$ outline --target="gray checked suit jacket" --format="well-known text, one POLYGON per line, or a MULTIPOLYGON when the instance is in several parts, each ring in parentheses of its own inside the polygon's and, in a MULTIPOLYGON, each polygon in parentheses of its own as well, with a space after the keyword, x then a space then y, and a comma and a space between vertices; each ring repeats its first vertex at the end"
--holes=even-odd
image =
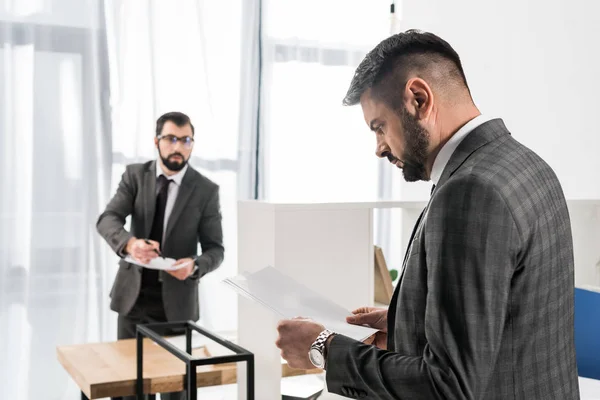
POLYGON ((569 215, 561 187, 553 171, 539 156, 512 138, 502 121, 497 119, 479 126, 462 141, 445 168, 408 250, 404 271, 396 288, 388 313, 388 351, 381 350, 338 335, 332 339, 327 356, 327 382, 329 391, 353 398, 386 399, 475 399, 564 400, 579 399, 578 379, 574 342, 574 260, 569 215))
MULTIPOLYGON (((161 270, 163 297, 166 317, 169 321, 180 320, 199 320, 198 281, 205 274, 216 269, 223 261, 224 253, 219 196, 219 187, 190 166, 184 176, 172 211, 168 221, 161 249, 164 256, 177 259, 196 256, 199 242, 203 252, 195 262, 199 269, 190 277, 182 282, 161 270)), ((120 254, 130 237, 147 238, 151 231, 155 209, 156 197, 156 162, 128 165, 116 192, 97 222, 97 230, 115 252, 120 254), (125 219, 131 214, 131 232, 124 230, 125 219)), ((138 297, 141 285, 141 267, 126 262, 122 259, 111 292, 111 309, 123 315, 128 314, 138 297)))

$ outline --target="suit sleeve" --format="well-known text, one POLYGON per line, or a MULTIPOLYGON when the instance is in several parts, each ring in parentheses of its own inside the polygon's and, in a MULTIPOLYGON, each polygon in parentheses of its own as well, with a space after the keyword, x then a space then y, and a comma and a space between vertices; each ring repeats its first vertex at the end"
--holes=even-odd
POLYGON ((222 220, 219 197, 219 188, 217 187, 207 204, 203 212, 198 229, 198 238, 202 249, 202 253, 196 261, 196 265, 198 266, 197 277, 200 277, 218 268, 221 264, 224 258, 224 252, 222 226, 222 220))
MULTIPOLYGON (((482 399, 497 358, 507 320, 511 278, 515 267, 520 238, 514 219, 503 197, 489 184, 472 175, 445 182, 431 201, 424 227, 427 274, 427 292, 425 310, 425 330, 426 342, 423 353, 415 357, 378 349, 342 336, 333 337, 328 350, 327 384, 330 391, 340 394, 387 400, 400 399, 482 399)), ((396 326, 395 330, 402 330, 403 326, 396 326)))
POLYGON ((133 237, 124 227, 126 219, 132 212, 135 198, 135 190, 129 168, 127 168, 123 175, 115 194, 108 204, 104 212, 99 216, 96 226, 98 232, 119 256, 123 256, 122 252, 129 239, 133 237))

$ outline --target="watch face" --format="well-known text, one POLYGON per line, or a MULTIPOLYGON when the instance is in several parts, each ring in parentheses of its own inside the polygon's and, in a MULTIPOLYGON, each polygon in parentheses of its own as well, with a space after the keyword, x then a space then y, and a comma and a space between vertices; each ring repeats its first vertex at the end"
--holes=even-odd
POLYGON ((309 358, 313 365, 318 368, 323 368, 324 366, 324 358, 322 353, 318 350, 314 348, 311 348, 309 352, 309 358))

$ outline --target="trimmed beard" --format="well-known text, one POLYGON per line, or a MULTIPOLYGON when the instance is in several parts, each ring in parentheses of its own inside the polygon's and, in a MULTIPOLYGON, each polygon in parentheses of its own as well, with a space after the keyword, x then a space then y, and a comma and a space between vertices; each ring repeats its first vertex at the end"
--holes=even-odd
POLYGON ((430 135, 427 130, 420 126, 416 117, 410 114, 404 106, 399 113, 403 126, 406 148, 402 155, 401 161, 403 162, 402 171, 404 179, 408 182, 413 182, 421 180, 427 180, 426 164, 428 156, 428 151, 430 135))
POLYGON ((164 166, 171 171, 178 172, 182 170, 186 166, 188 162, 182 154, 177 152, 171 154, 166 157, 163 156, 159 147, 159 155, 164 166), (182 161, 180 162, 171 160, 172 157, 176 156, 176 155, 181 157, 182 161))

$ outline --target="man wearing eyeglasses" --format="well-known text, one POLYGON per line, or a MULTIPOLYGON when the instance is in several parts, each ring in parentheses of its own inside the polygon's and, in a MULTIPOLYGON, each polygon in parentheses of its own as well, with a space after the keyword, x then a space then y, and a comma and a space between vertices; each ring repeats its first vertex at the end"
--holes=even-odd
MULTIPOLYGON (((136 324, 199 319, 198 282, 202 276, 218 268, 223 260, 224 252, 218 186, 188 165, 194 142, 194 128, 188 116, 179 112, 170 112, 157 119, 155 143, 158 153, 158 159, 147 163, 128 165, 116 193, 98 219, 97 228, 99 233, 122 259, 111 293, 111 309, 118 313, 118 339, 134 338, 136 334, 136 324), (129 256, 145 265, 158 256, 176 259, 176 265, 185 265, 179 269, 171 271, 159 271, 125 262, 124 256, 129 256), (131 216, 131 228, 128 232, 124 227, 127 216, 131 216), (202 250, 201 255, 197 256, 198 242, 202 250)), ((183 393, 171 393, 161 398, 170 400, 183 398, 183 393)))

